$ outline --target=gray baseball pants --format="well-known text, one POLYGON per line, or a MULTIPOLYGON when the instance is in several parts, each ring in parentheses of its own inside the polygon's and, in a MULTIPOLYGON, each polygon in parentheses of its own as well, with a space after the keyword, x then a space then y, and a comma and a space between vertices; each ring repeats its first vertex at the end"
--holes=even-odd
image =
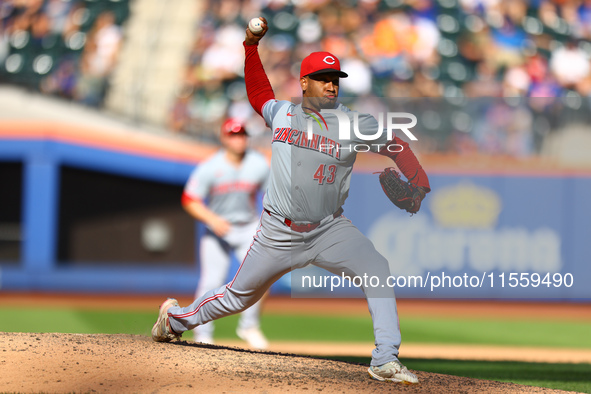
MULTIPOLYGON (((201 259, 200 264, 201 274, 198 286, 195 295, 195 299, 199 298, 210 290, 218 288, 224 284, 231 266, 231 253, 233 252, 236 257, 239 261, 243 260, 249 248, 252 241, 252 236, 258 227, 258 221, 243 225, 232 225, 231 229, 228 234, 221 239, 209 231, 203 235, 200 244, 200 253, 201 259)), ((259 327, 259 319, 261 306, 261 302, 257 302, 249 308, 242 312, 238 324, 238 329, 248 329, 254 327, 259 327)), ((204 323, 195 328, 196 339, 213 337, 214 331, 214 322, 204 323)))
MULTIPOLYGON (((207 292, 187 307, 171 307, 168 312, 172 329, 178 334, 214 320, 243 311, 258 301, 274 282, 290 271, 313 264, 337 275, 356 276, 378 276, 384 284, 390 273, 387 260, 376 251, 372 243, 344 216, 326 218, 319 227, 309 232, 301 233, 293 231, 283 223, 282 218, 263 212, 260 224, 248 253, 233 280, 228 284, 207 292)), ((363 287, 374 329, 375 347, 372 353, 371 365, 378 366, 397 359, 401 338, 395 297, 393 288, 385 287, 363 287)))

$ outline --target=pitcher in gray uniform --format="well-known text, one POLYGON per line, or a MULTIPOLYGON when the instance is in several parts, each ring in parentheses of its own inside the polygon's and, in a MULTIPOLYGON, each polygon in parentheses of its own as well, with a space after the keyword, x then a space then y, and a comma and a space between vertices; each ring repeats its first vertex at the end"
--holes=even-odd
MULTIPOLYGON (((250 103, 273 131, 271 173, 263 203, 264 211, 252 244, 242 265, 231 282, 206 294, 187 307, 180 307, 175 299, 168 299, 160 307, 158 319, 151 332, 154 341, 169 341, 179 337, 185 331, 227 315, 237 313, 254 304, 276 280, 292 270, 313 264, 334 274, 352 277, 377 276, 385 282, 390 273, 387 260, 376 251, 373 245, 343 214, 342 206, 347 198, 352 170, 357 154, 355 146, 368 143, 358 137, 341 138, 338 125, 348 118, 347 127, 356 127, 364 135, 378 134, 371 145, 373 152, 391 157, 403 174, 421 190, 421 199, 430 189, 427 176, 407 143, 395 136, 388 140, 386 132, 376 133, 379 124, 373 116, 352 111, 337 102, 340 78, 347 77, 336 57, 328 52, 315 52, 306 57, 301 63, 300 80, 303 95, 302 104, 276 100, 258 55, 258 43, 268 29, 265 21, 262 32, 255 35, 247 29, 245 43, 245 82, 250 103)), ((418 378, 399 362, 397 355, 401 340, 395 296, 392 287, 362 286, 373 322, 375 342, 369 374, 373 379, 411 384, 418 383, 418 378)))
MULTIPOLYGON (((209 290, 217 288, 224 284, 231 266, 231 252, 241 261, 246 254, 258 225, 258 214, 256 204, 256 196, 262 190, 266 189, 269 169, 266 159, 260 154, 248 148, 247 132, 242 122, 230 117, 223 122, 220 132, 220 141, 223 148, 212 157, 195 168, 186 183, 182 197, 182 206, 194 218, 207 226, 205 233, 200 239, 200 278, 196 293, 197 299, 209 290)), ((260 300, 241 314, 236 332, 239 337, 248 342, 251 347, 258 349, 267 349, 268 343, 260 328, 260 314, 261 304, 260 300)), ((210 322, 194 328, 195 338, 198 342, 214 344, 214 323, 210 322)))

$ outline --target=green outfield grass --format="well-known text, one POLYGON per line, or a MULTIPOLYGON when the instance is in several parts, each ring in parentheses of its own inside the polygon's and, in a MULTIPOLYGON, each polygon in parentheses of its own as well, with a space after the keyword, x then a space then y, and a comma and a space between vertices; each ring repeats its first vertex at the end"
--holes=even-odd
MULTIPOLYGON (((408 318, 401 318, 401 328, 404 342, 509 345, 584 348, 591 349, 591 322, 534 320, 472 319, 408 318)), ((9 308, 0 308, 0 331, 19 332, 109 333, 122 333, 148 335, 156 318, 156 312, 83 310, 60 308, 33 309, 9 308)), ((373 331, 370 318, 355 316, 316 316, 273 314, 262 315, 262 328, 270 340, 354 342, 373 341, 373 331)), ((216 338, 236 338, 235 332, 238 316, 230 316, 216 322, 216 338)))
MULTIPOLYGON (((402 317, 401 328, 405 342, 541 346, 549 347, 553 346, 591 349, 591 323, 576 321, 522 320, 506 319, 455 319, 402 317)), ((11 332, 42 332, 128 334, 150 335, 151 328, 156 318, 156 312, 86 310, 60 308, 4 308, 0 309, 0 331, 11 332)), ((405 365, 413 369, 462 376, 591 393, 591 364, 553 364, 537 363, 404 359, 405 365)), ((355 316, 316 316, 273 314, 267 313, 262 316, 262 326, 269 340, 335 342, 362 341, 373 342, 373 332, 370 318, 355 316)), ((238 316, 230 316, 216 322, 216 339, 237 339, 235 332, 238 316)), ((352 357, 334 357, 338 359, 369 364, 370 359, 352 357)), ((549 353, 548 362, 553 360, 549 353)))
MULTIPOLYGON (((428 359, 416 359, 406 358, 402 360, 408 368, 415 370, 481 379, 515 383, 519 384, 586 393, 591 393, 591 364, 566 364, 544 363, 514 362, 505 362, 428 359)), ((369 364, 371 358, 359 357, 330 357, 330 359, 359 363, 369 364)))

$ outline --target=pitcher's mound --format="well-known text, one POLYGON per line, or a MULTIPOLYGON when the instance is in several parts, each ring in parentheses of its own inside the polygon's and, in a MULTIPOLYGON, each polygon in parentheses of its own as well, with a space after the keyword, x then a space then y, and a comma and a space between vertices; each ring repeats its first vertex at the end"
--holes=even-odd
POLYGON ((555 390, 416 371, 421 384, 409 386, 370 380, 367 373, 368 366, 280 353, 256 352, 241 349, 201 345, 192 342, 156 343, 147 337, 131 335, 43 334, 19 333, 0 333, 0 388, 5 392, 144 392, 157 393, 208 392, 325 393, 347 393, 399 391, 432 393, 519 392, 551 392, 555 390))

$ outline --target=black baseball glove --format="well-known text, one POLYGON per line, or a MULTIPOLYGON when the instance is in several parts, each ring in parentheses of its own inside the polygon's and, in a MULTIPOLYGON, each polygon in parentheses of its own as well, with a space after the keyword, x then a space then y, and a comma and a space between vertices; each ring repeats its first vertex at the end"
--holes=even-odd
POLYGON ((410 180, 406 182, 402 180, 398 172, 394 168, 390 167, 383 170, 379 176, 379 180, 384 192, 392 202, 395 205, 399 208, 413 214, 419 211, 421 204, 421 202, 425 195, 425 191, 410 182, 410 180))

